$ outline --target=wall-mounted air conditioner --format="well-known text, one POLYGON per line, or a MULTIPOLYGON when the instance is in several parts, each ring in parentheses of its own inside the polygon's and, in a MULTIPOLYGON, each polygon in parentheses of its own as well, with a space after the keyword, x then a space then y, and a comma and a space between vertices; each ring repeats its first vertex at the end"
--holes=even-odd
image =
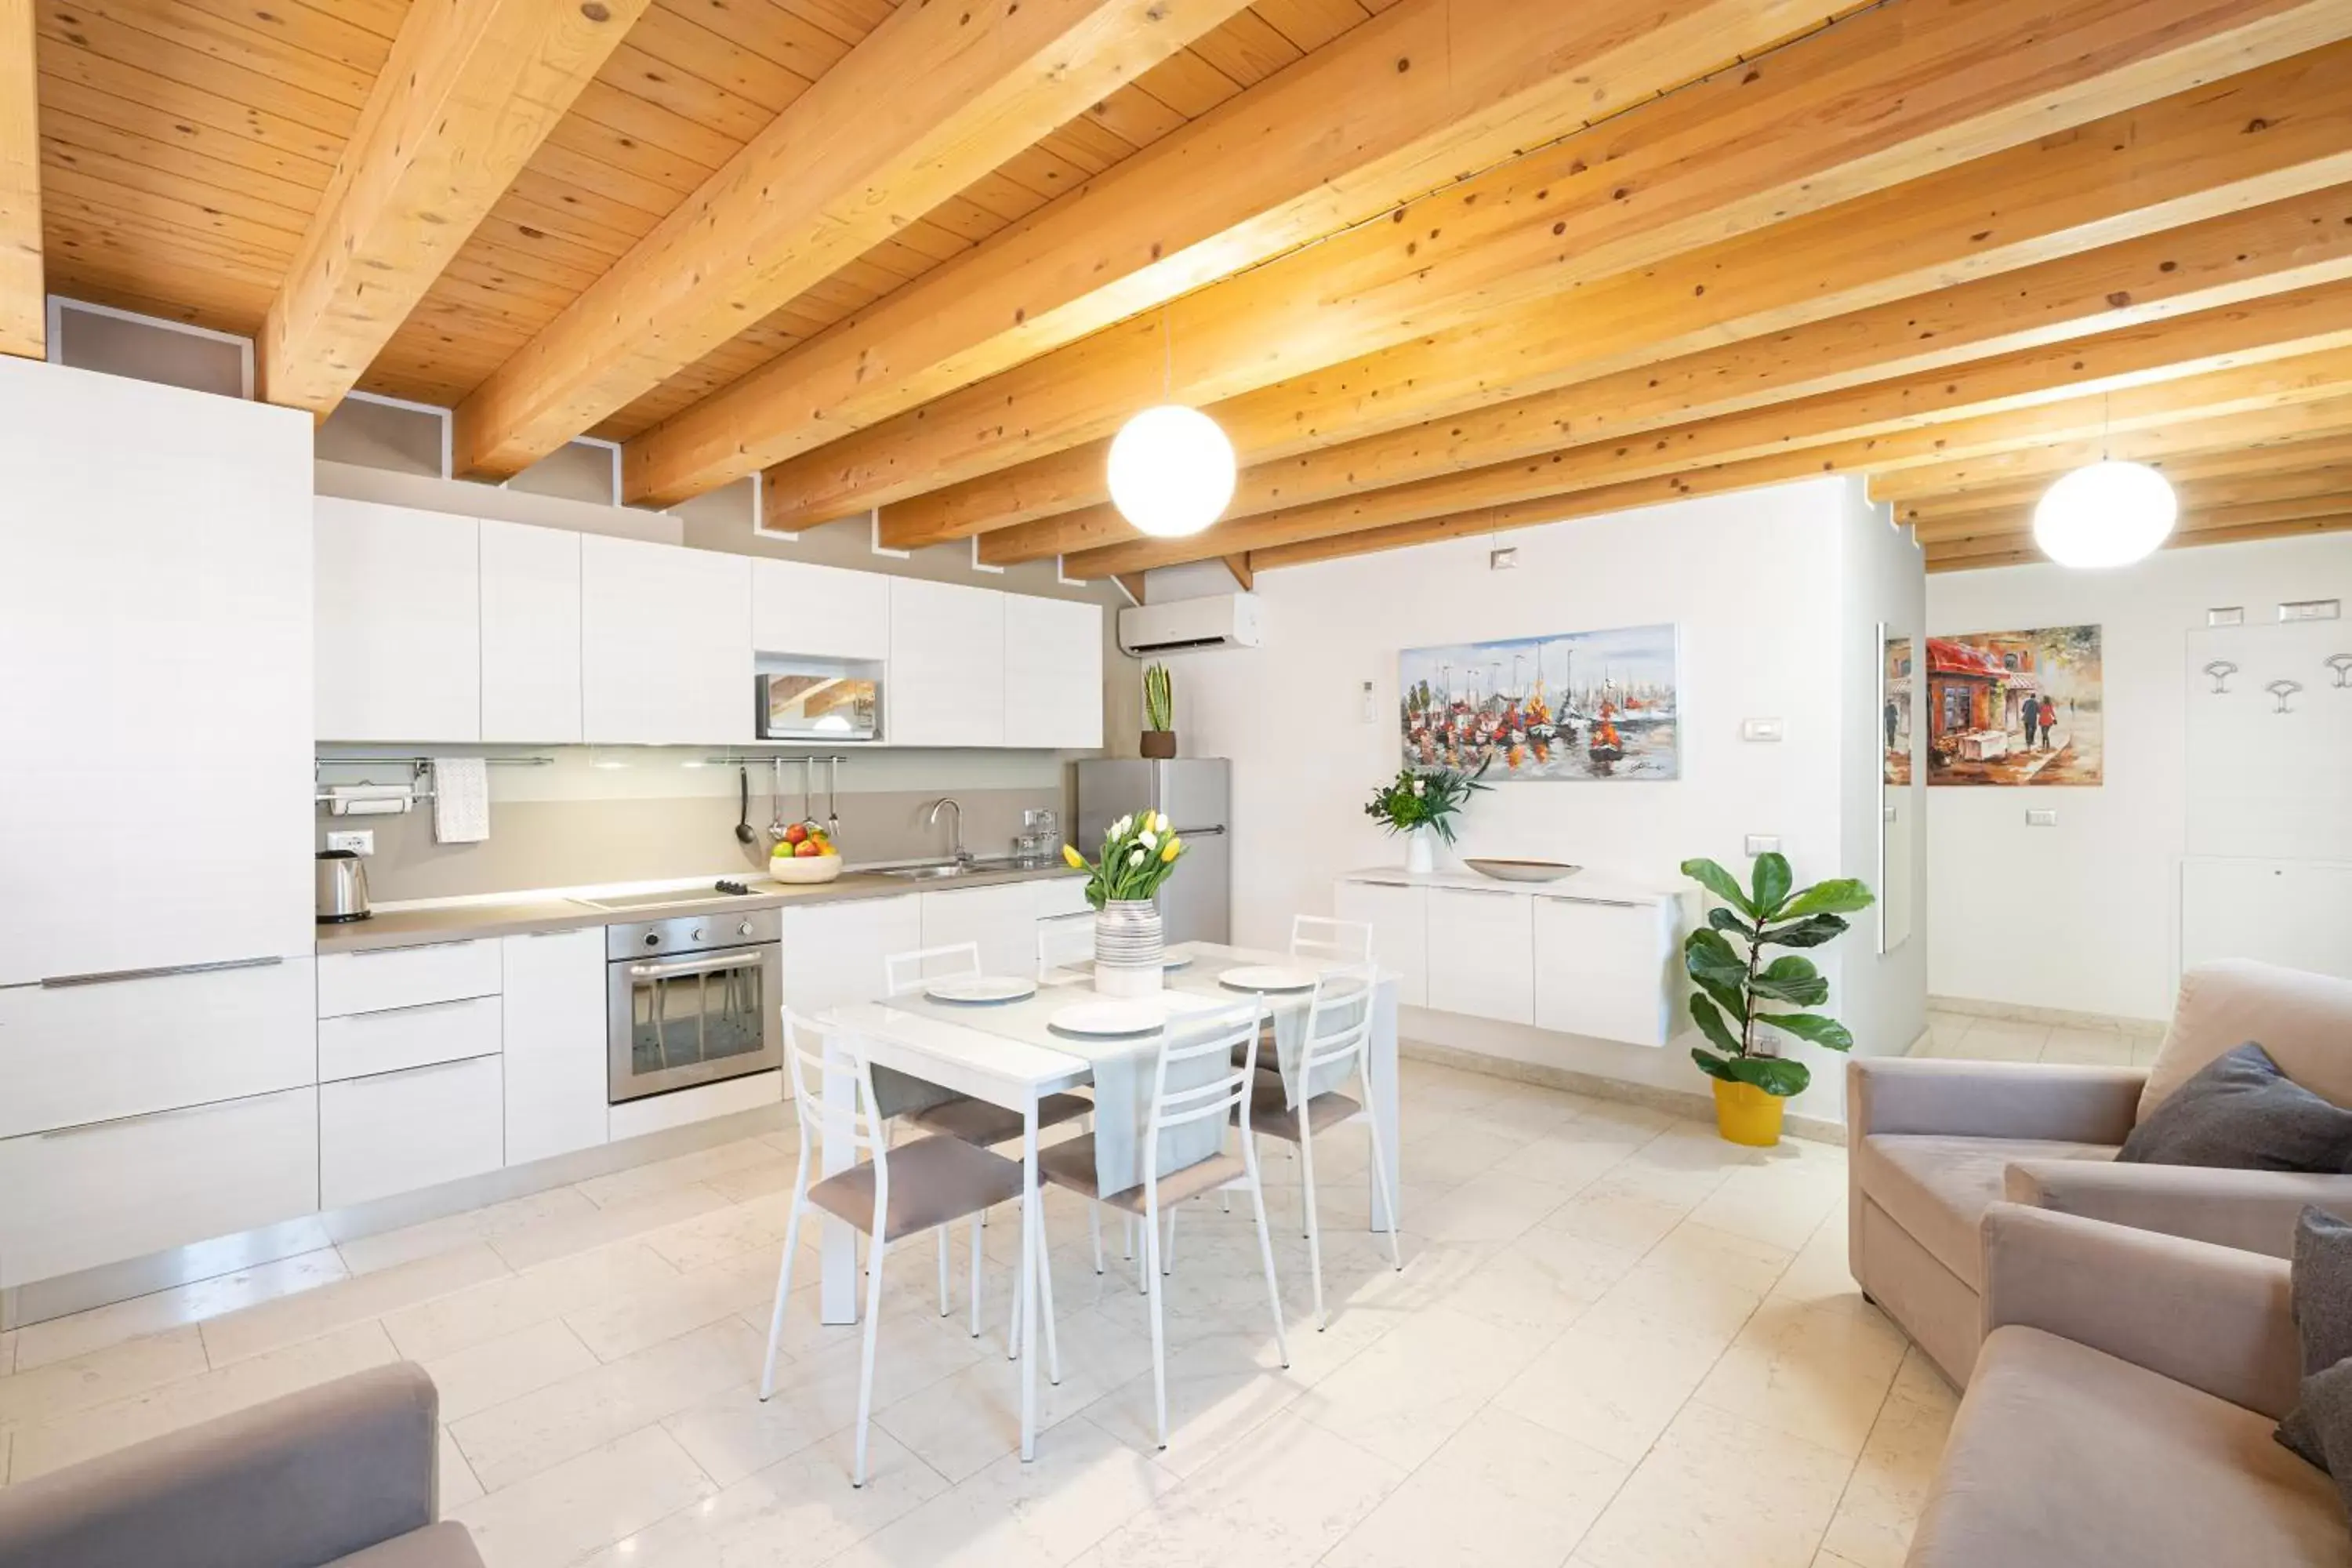
POLYGON ((1118 613, 1119 647, 1130 656, 1144 657, 1216 647, 1261 646, 1263 633, 1261 602, 1255 594, 1241 592, 1128 607, 1118 613))

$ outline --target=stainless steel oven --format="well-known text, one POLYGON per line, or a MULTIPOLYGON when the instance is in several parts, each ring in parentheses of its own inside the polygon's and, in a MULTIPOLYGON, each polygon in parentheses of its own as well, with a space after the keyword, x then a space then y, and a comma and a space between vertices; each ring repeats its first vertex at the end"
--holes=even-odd
POLYGON ((772 909, 707 914, 607 926, 609 1101, 613 1104, 782 1067, 780 913, 772 909))

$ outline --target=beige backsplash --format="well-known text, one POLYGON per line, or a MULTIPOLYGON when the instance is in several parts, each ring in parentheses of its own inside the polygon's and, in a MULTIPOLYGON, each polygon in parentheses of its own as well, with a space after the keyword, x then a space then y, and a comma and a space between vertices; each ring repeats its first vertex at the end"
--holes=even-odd
MULTIPOLYGON (((729 793, 635 798, 492 800, 489 840, 479 844, 443 846, 434 841, 429 804, 399 816, 318 818, 319 846, 330 830, 373 828, 376 850, 367 864, 371 898, 380 903, 473 896, 547 888, 707 876, 739 876, 765 868, 767 837, 749 847, 737 841, 738 800, 729 793)), ((1066 811, 1061 790, 1035 787, 843 793, 838 799, 843 852, 853 864, 945 853, 949 841, 949 814, 934 828, 924 826, 923 814, 944 792, 961 804, 965 847, 982 856, 1009 854, 1027 807, 1066 811)), ((755 829, 766 828, 771 806, 756 784, 751 817, 755 829)), ((797 791, 793 793, 786 819, 798 816, 797 791)), ((815 805, 821 817, 825 805, 821 792, 815 805)))

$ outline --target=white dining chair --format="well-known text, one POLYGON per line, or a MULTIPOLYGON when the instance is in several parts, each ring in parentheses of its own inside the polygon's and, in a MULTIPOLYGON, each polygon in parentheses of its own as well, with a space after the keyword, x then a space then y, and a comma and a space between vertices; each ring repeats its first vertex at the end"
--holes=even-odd
POLYGON ((1370 1112, 1370 1051, 1378 972, 1370 963, 1330 969, 1319 978, 1311 997, 1295 1075, 1309 1097, 1296 1110, 1290 1109, 1280 1068, 1259 1070, 1254 1087, 1251 1125, 1256 1132, 1297 1144, 1299 1153, 1306 1237, 1308 1243, 1314 1306, 1319 1332, 1328 1326, 1323 1290, 1314 1159, 1315 1140, 1360 1117, 1370 1131, 1373 1173, 1385 1207, 1392 1267, 1402 1268, 1395 1193, 1390 1182, 1379 1118, 1370 1112), (1339 1092, 1352 1079, 1358 1098, 1339 1092))
POLYGON ((821 1095, 811 1093, 810 1075, 822 1086, 827 1065, 824 1051, 808 1049, 803 1039, 822 1037, 820 1028, 783 1008, 784 1047, 800 1137, 791 1208, 759 1392, 762 1403, 773 1394, 775 1365, 803 1215, 814 1206, 866 1233, 867 1251, 863 1342, 853 1486, 864 1486, 885 1258, 890 1244, 934 1228, 944 1240, 948 1227, 960 1219, 971 1219, 971 1287, 975 1321, 979 1310, 982 1263, 978 1217, 987 1208, 1018 1195, 1024 1184, 1021 1165, 950 1135, 932 1135, 892 1148, 875 1098, 871 1062, 860 1052, 852 1058, 853 1101, 845 1118, 852 1153, 869 1156, 812 1184, 809 1179, 812 1154, 827 1133, 828 1108, 821 1095))
MULTIPOLYGON (((1251 1135, 1255 1044, 1265 1014, 1261 1000, 1171 1022, 1162 1030, 1156 1050, 1149 1121, 1139 1155, 1144 1180, 1124 1191, 1100 1192, 1092 1133, 1057 1144, 1042 1157, 1039 1171, 1048 1184, 1077 1193, 1097 1209, 1106 1205, 1141 1221, 1145 1251, 1143 1272, 1150 1305, 1158 1447, 1168 1447, 1164 1295, 1160 1219, 1164 1207, 1217 1190, 1245 1186, 1254 1205, 1281 1365, 1289 1366, 1282 1309, 1255 1149, 1251 1135), (1238 1126, 1238 1152, 1227 1152, 1222 1134, 1215 1151, 1171 1172, 1160 1171, 1163 1136, 1171 1131, 1207 1121, 1238 1126), (1223 1068, 1208 1082, 1171 1088, 1171 1068, 1190 1079, 1192 1063, 1219 1062, 1223 1068), (1234 1063, 1235 1047, 1245 1047, 1242 1062, 1234 1063)), ((1050 1270, 1040 1223, 1040 1274, 1050 1270)))
POLYGON ((1367 963, 1372 959, 1373 930, 1370 923, 1302 914, 1295 915, 1288 951, 1291 956, 1331 960, 1348 963, 1367 963))

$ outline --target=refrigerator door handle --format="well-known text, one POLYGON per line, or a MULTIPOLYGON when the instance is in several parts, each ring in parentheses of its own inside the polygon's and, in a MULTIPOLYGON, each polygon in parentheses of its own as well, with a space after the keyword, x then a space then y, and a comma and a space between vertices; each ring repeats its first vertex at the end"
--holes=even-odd
POLYGON ((1180 837, 1189 837, 1223 836, 1228 831, 1223 825, 1195 827, 1177 826, 1171 830, 1180 837))

